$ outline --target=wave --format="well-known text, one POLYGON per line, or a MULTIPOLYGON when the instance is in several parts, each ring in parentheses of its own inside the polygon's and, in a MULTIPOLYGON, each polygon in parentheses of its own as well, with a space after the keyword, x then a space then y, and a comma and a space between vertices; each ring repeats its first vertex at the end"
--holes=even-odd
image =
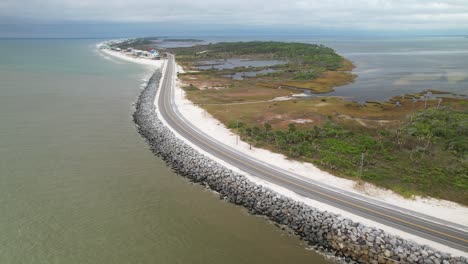
POLYGON ((123 64, 123 63, 112 58, 103 53, 103 52, 98 48, 94 50, 99 56, 105 59, 113 62, 117 64, 123 64))

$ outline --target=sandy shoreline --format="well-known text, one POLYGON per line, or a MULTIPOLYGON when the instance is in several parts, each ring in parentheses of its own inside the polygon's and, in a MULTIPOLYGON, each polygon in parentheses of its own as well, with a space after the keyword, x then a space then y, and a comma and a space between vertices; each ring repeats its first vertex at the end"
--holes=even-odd
POLYGON ((122 60, 139 64, 149 66, 154 70, 161 68, 164 62, 164 60, 153 60, 149 59, 132 57, 121 52, 114 51, 109 49, 104 49, 100 48, 106 43, 104 42, 96 45, 97 50, 98 49, 102 52, 106 54, 117 58, 122 60))
MULTIPOLYGON (((175 102, 181 114, 195 126, 202 129, 207 134, 245 154, 253 156, 257 159, 267 163, 272 163, 279 167, 283 168, 305 177, 364 196, 369 197, 410 210, 436 217, 444 216, 445 220, 466 226, 468 225, 468 208, 452 202, 437 199, 416 197, 414 200, 408 200, 390 191, 378 188, 367 183, 364 191, 354 189, 354 182, 334 176, 326 172, 320 170, 311 164, 288 160, 285 156, 261 149, 255 148, 249 149, 249 145, 243 141, 236 145, 236 136, 232 133, 222 124, 211 116, 204 110, 196 106, 185 98, 185 93, 181 87, 180 81, 176 81, 175 96, 175 102)), ((429 245, 444 251, 459 255, 467 255, 464 253, 439 244, 363 218, 319 202, 298 195, 284 188, 277 186, 243 173, 252 181, 270 188, 295 200, 303 202, 319 209, 337 213, 363 223, 369 226, 380 228, 392 234, 398 235, 407 239, 416 241, 420 243, 429 245)), ((156 61, 147 59, 133 58, 121 53, 114 51, 101 49, 102 52, 120 59, 149 66, 155 70, 163 67, 164 60, 156 61)), ((214 158, 214 159, 234 170, 239 171, 237 168, 233 168, 224 162, 214 158)), ((183 70, 179 65, 177 71, 183 72, 183 70)), ((188 143, 193 146, 189 141, 188 143)))

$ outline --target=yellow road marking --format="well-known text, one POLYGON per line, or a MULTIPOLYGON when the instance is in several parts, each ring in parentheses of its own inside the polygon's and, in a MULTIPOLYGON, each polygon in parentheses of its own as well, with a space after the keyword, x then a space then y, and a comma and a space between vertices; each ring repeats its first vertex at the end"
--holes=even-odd
MULTIPOLYGON (((333 196, 322 192, 321 191, 313 190, 305 186, 302 186, 294 182, 288 180, 281 177, 276 176, 262 169, 257 167, 253 167, 247 163, 245 163, 234 156, 233 156, 226 152, 219 150, 225 155, 239 162, 245 166, 249 167, 255 170, 256 169, 278 180, 287 182, 300 188, 306 189, 306 190, 317 193, 337 201, 365 210, 394 220, 432 232, 437 233, 444 236, 449 237, 468 243, 468 240, 461 238, 442 232, 407 221, 400 218, 396 217, 371 209, 353 203, 333 196)), ((193 135, 192 133, 181 126, 178 127, 182 128, 187 134, 193 135)), ((167 106, 164 102, 165 111, 169 113, 167 106)), ((177 123, 169 114, 168 116, 173 122, 177 123)), ((204 139, 198 139, 205 143, 209 145, 204 139)))

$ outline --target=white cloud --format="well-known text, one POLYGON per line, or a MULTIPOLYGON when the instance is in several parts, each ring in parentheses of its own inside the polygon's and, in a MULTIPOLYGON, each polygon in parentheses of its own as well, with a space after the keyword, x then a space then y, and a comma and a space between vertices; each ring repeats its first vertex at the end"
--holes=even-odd
POLYGON ((1 0, 0 5, 0 17, 41 21, 74 21, 119 22, 167 22, 176 21, 182 23, 213 23, 240 25, 297 25, 313 27, 325 27, 371 29, 468 29, 468 0, 448 0, 444 1, 428 0, 291 0, 239 0, 233 1, 211 0, 135 0, 131 1, 125 0, 102 1, 94 0, 1 0))

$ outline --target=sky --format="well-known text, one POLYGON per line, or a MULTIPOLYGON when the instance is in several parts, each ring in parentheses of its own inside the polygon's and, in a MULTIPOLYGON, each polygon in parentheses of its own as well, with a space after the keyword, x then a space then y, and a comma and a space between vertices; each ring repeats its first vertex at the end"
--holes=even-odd
POLYGON ((234 1, 212 0, 112 0, 108 1, 96 0, 0 0, 0 36, 15 36, 42 35, 47 36, 73 34, 96 36, 100 34, 114 35, 145 34, 152 30, 156 33, 167 33, 195 35, 203 33, 250 32, 254 34, 258 32, 315 32, 319 34, 365 34, 369 33, 410 34, 468 34, 468 0, 447 0, 443 1, 427 0, 265 0, 238 0, 234 1))

